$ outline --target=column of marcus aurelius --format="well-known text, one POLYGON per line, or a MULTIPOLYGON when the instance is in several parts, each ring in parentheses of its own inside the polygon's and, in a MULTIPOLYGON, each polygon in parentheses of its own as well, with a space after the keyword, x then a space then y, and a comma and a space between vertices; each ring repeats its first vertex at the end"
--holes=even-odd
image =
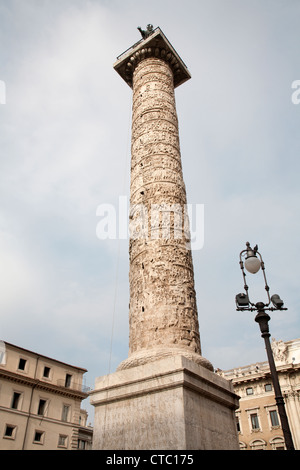
MULTIPOLYGON (((154 37, 150 37, 147 44, 129 54, 121 71, 123 77, 133 89, 130 205, 130 267, 129 358, 120 365, 119 369, 138 365, 170 354, 179 353, 211 369, 211 364, 201 356, 201 351, 192 258, 189 240, 186 193, 183 179, 174 88, 189 78, 189 73, 181 60, 162 38, 160 33, 154 37)), ((115 67, 120 72, 120 61, 115 67)))
POLYGON ((182 172, 174 89, 191 77, 188 70, 161 30, 149 28, 143 35, 143 39, 120 56, 114 66, 117 71, 133 91, 131 183, 130 196, 130 271, 129 354, 114 373, 96 378, 94 390, 90 394, 90 400, 95 408, 93 439, 93 449, 122 449, 126 450, 155 449, 232 449, 238 449, 238 442, 234 411, 239 405, 231 383, 214 373, 211 363, 201 356, 192 260, 187 227, 184 217, 186 195, 182 172))

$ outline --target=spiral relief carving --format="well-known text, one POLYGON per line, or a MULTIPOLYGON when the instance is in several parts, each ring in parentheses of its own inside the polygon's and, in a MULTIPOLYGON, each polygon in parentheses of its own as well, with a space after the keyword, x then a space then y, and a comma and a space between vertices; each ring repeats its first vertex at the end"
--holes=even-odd
POLYGON ((129 356, 117 369, 128 368, 163 357, 180 353, 212 370, 211 364, 201 356, 201 351, 192 258, 191 251, 188 247, 189 235, 186 231, 184 222, 185 218, 186 194, 182 171, 177 115, 174 92, 174 75, 178 69, 178 61, 174 55, 158 48, 145 48, 134 53, 126 63, 126 80, 133 88, 130 203, 131 209, 130 217, 135 236, 131 237, 129 249, 130 263, 129 281, 130 285, 129 340, 129 356))

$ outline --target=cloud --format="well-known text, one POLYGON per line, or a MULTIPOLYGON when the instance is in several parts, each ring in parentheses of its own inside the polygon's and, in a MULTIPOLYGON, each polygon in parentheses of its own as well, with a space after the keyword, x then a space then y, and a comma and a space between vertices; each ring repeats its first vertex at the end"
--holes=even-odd
MULTIPOLYGON (((27 19, 20 30, 14 30, 22 46, 18 50, 16 37, 9 35, 12 58, 11 75, 8 79, 9 99, 5 108, 1 108, 4 120, 1 166, 2 170, 1 186, 3 191, 1 214, 2 225, 5 229, 1 234, 2 260, 1 274, 5 291, 0 300, 3 310, 18 319, 21 332, 23 324, 37 332, 44 331, 42 324, 47 324, 54 336, 58 323, 71 333, 65 336, 66 344, 79 334, 80 323, 96 322, 104 332, 103 323, 109 322, 113 303, 111 299, 114 288, 108 289, 106 285, 114 279, 114 261, 106 265, 108 257, 96 237, 96 209, 99 203, 115 197, 124 178, 115 171, 114 123, 123 117, 122 111, 115 120, 117 96, 107 93, 107 83, 111 81, 114 53, 106 45, 108 41, 113 49, 114 40, 110 35, 108 14, 105 8, 92 4, 86 9, 70 4, 64 9, 56 11, 48 3, 37 9, 34 1, 25 5, 13 1, 14 18, 7 12, 13 31, 23 14, 27 19), (51 17, 50 23, 45 23, 48 10, 51 17), (69 320, 73 310, 73 323, 69 320)), ((8 326, 7 333, 15 337, 16 343, 21 336, 8 326)), ((124 130, 122 138, 126 141, 128 128, 124 130)))

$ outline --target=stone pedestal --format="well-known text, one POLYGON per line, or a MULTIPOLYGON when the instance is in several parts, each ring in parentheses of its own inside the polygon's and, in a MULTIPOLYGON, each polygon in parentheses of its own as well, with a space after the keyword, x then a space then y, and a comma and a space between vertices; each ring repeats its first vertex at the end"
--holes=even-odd
POLYGON ((231 383, 205 368, 182 356, 175 355, 170 357, 132 368, 118 371, 112 374, 96 379, 95 389, 90 396, 91 402, 95 408, 95 417, 93 443, 94 449, 135 450, 238 450, 239 446, 234 415, 234 411, 238 406, 238 398, 234 393, 231 383))

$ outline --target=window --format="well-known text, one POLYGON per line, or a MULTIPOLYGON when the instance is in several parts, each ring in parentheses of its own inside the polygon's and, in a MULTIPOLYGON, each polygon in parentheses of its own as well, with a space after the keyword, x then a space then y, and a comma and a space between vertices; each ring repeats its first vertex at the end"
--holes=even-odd
POLYGON ((44 436, 44 432, 40 431, 35 431, 34 436, 34 441, 33 441, 34 443, 43 444, 44 436))
POLYGON ((259 424, 258 415, 255 413, 250 415, 251 422, 251 426, 253 430, 255 430, 259 429, 259 424))
POLYGON ((78 444, 77 448, 81 450, 85 450, 86 448, 86 441, 85 441, 81 439, 78 440, 78 444))
POLYGON ((265 390, 266 392, 271 391, 272 391, 272 384, 268 383, 269 384, 265 384, 265 390))
POLYGON ((5 345, 1 340, 0 342, 0 363, 1 365, 5 365, 6 363, 6 356, 5 345))
POLYGON ((62 416, 62 421, 67 422, 68 420, 69 411, 70 407, 69 405, 63 405, 62 416))
POLYGON ((247 389, 246 387, 246 394, 248 395, 252 395, 253 393, 253 388, 252 387, 248 387, 247 389))
POLYGON ((17 392, 14 392, 13 394, 11 406, 12 409, 18 409, 18 407, 20 404, 21 393, 17 392))
POLYGON ((45 378, 49 378, 50 376, 50 368, 46 366, 44 368, 43 377, 45 378))
POLYGON ((59 435, 58 443, 58 447, 65 447, 66 449, 67 445, 67 442, 68 436, 64 435, 59 435))
POLYGON ((10 425, 6 425, 5 431, 4 434, 4 438, 13 439, 15 439, 16 427, 17 426, 10 425))
POLYGON ((68 387, 69 388, 71 384, 72 375, 68 374, 66 374, 65 381, 65 387, 68 387))
POLYGON ((43 416, 45 413, 46 409, 46 405, 47 401, 43 399, 40 399, 39 403, 38 408, 37 414, 43 416))
POLYGON ((272 427, 276 427, 280 425, 279 424, 278 415, 276 410, 272 410, 271 412, 270 410, 270 415, 271 423, 272 427))
POLYGON ((259 440, 255 440, 251 442, 250 441, 250 446, 251 450, 265 450, 266 446, 266 442, 264 440, 258 439, 259 440))
POLYGON ((19 361, 18 370, 25 370, 25 368, 27 361, 26 359, 20 358, 19 361))
POLYGON ((285 450, 285 445, 283 437, 275 437, 270 441, 271 447, 272 445, 272 450, 285 450))

